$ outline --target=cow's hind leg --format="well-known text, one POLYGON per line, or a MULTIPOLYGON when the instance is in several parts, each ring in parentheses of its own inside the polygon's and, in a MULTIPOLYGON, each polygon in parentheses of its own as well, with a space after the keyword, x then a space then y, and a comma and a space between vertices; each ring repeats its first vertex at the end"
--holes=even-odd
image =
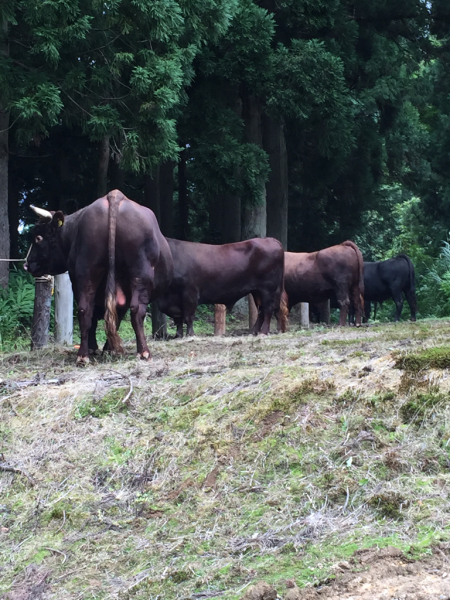
POLYGON ((401 291, 397 292, 393 292, 393 299, 395 303, 396 307, 396 311, 395 320, 397 322, 399 321, 401 316, 403 305, 404 299, 403 301, 403 296, 401 291))
MULTIPOLYGON (((363 322, 366 323, 369 321, 371 313, 371 302, 369 301, 365 301, 364 306, 364 313, 363 322)), ((376 307, 376 302, 375 305, 376 307)))
POLYGON ((82 292, 77 302, 78 306, 78 317, 80 329, 80 335, 81 339, 77 357, 77 364, 84 365, 89 363, 89 338, 92 342, 92 331, 94 306, 95 292, 92 288, 82 292))
POLYGON ((337 301, 340 309, 340 313, 339 326, 346 326, 347 322, 347 317, 349 309, 350 303, 349 295, 347 290, 336 290, 336 295, 337 301))
POLYGON ((280 299, 280 293, 263 290, 260 292, 252 295, 258 308, 258 315, 257 320, 253 328, 253 332, 255 335, 259 333, 263 335, 268 335, 270 332, 270 325, 272 316, 278 308, 280 312, 283 312, 280 323, 282 332, 286 330, 285 326, 287 310, 287 297, 283 299, 286 303, 281 306, 280 299))
POLYGON ((410 291, 405 292, 406 298, 410 308, 411 314, 411 321, 416 321, 416 315, 417 305, 416 296, 414 291, 408 290, 410 291))
POLYGON ((364 300, 362 296, 358 285, 354 285, 351 289, 353 309, 354 307, 355 323, 356 327, 361 327, 361 322, 363 310, 363 306, 364 300))
POLYGON ((131 300, 130 304, 131 322, 136 336, 137 350, 138 357, 147 360, 151 358, 151 354, 145 337, 144 328, 144 320, 150 299, 150 292, 153 287, 152 279, 141 277, 131 277, 131 300))

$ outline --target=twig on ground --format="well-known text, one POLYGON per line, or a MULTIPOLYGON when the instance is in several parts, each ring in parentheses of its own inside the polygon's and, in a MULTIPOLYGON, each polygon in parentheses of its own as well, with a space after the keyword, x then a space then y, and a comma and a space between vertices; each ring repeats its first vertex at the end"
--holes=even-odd
POLYGON ((30 482, 33 487, 35 484, 34 480, 22 469, 15 467, 12 466, 5 463, 0 463, 0 471, 11 472, 21 474, 25 476, 30 482))
POLYGON ((54 534, 55 535, 60 532, 63 528, 65 524, 66 520, 66 514, 64 509, 63 512, 63 522, 62 524, 54 534))
POLYGON ((62 562, 61 565, 62 565, 66 562, 67 558, 66 554, 56 549, 48 547, 45 547, 42 549, 54 552, 59 554, 63 556, 64 557, 62 562))
POLYGON ((133 386, 132 382, 131 377, 125 374, 120 372, 113 369, 108 369, 112 372, 116 373, 120 375, 124 378, 127 378, 129 383, 130 388, 128 392, 121 402, 122 404, 126 404, 131 396, 133 392, 133 386))

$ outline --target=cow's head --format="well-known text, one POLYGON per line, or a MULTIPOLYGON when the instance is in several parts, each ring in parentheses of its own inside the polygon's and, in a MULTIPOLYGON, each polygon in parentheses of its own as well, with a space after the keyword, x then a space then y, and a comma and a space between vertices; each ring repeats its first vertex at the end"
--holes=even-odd
POLYGON ((28 271, 35 277, 39 277, 46 274, 53 275, 64 273, 67 269, 67 261, 63 254, 61 239, 60 229, 64 224, 64 216, 61 211, 51 212, 31 205, 32 210, 41 217, 37 224, 33 229, 31 233, 31 243, 24 266, 24 269, 28 271))

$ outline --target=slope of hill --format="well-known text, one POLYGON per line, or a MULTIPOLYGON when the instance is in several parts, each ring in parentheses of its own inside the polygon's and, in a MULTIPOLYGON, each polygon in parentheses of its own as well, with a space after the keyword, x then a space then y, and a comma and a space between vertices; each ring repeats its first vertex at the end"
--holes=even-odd
POLYGON ((356 328, 322 328, 257 338, 249 336, 207 337, 152 343, 153 361, 139 363, 132 354, 133 343, 128 344, 126 357, 102 358, 85 369, 76 369, 74 351, 62 349, 0 356, 0 591, 12 599, 103 599, 241 598, 259 579, 275 586, 279 597, 285 599, 294 585, 314 591, 344 572, 366 568, 358 558, 365 549, 394 547, 402 551, 406 561, 430 555, 427 564, 439 574, 450 557, 448 552, 450 495, 450 380, 445 363, 433 364, 432 353, 420 354, 423 349, 441 347, 440 356, 450 355, 450 323, 438 321, 356 328), (417 355, 412 369, 399 360, 404 353, 417 355))

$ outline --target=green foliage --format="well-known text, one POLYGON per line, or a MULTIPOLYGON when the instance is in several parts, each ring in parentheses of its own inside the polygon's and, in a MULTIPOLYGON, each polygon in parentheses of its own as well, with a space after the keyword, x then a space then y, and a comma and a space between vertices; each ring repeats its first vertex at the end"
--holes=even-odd
POLYGON ((27 335, 31 329, 33 315, 34 303, 35 287, 33 278, 28 273, 21 271, 15 270, 10 272, 9 286, 7 290, 0 290, 0 348, 3 350, 23 345, 28 343, 27 335))

